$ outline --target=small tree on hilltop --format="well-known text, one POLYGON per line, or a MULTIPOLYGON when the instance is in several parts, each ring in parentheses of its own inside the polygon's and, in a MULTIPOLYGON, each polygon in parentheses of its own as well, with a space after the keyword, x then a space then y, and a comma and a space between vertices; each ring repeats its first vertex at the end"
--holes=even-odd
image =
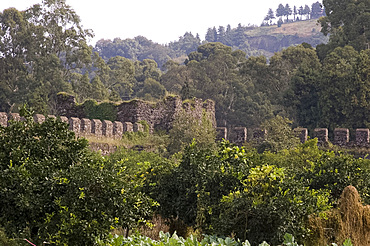
POLYGON ((273 10, 270 8, 269 7, 268 14, 267 15, 270 21, 270 26, 272 24, 272 20, 276 18, 275 17, 273 10))
POLYGON ((284 16, 288 17, 287 18, 286 22, 287 21, 288 22, 289 21, 289 17, 292 13, 292 9, 290 8, 289 4, 286 4, 284 8, 284 16))
POLYGON ((285 9, 283 5, 281 4, 280 3, 276 11, 276 17, 281 17, 285 15, 285 9))

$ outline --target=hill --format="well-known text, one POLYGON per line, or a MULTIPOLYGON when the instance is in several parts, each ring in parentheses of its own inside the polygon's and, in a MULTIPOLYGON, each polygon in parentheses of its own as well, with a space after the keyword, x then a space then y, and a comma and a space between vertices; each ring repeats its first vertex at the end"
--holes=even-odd
POLYGON ((294 22, 283 24, 282 24, 281 28, 276 25, 268 26, 263 26, 246 31, 245 33, 249 36, 256 37, 254 36, 273 35, 297 35, 300 37, 309 37, 316 34, 320 34, 321 27, 317 21, 319 20, 317 19, 309 19, 311 20, 307 20, 294 22))
POLYGON ((187 32, 177 40, 165 45, 155 43, 142 36, 135 37, 134 39, 128 39, 122 40, 119 38, 112 40, 100 40, 95 44, 95 49, 106 62, 110 58, 116 56, 122 56, 129 59, 142 61, 145 59, 154 59, 160 68, 169 60, 180 61, 180 63, 184 61, 189 53, 196 51, 199 45, 209 42, 218 42, 230 46, 234 49, 239 49, 245 52, 248 57, 253 56, 264 55, 270 58, 276 52, 293 45, 297 45, 306 42, 314 47, 321 43, 327 43, 328 39, 320 31, 321 27, 317 23, 317 18, 311 20, 301 21, 283 24, 280 28, 276 25, 259 27, 255 26, 244 26, 240 25, 234 29, 229 26, 225 28, 221 26, 217 30, 215 27, 209 28, 205 40, 201 40, 198 35, 194 35, 190 32, 187 32))
POLYGON ((268 26, 264 26, 247 30, 245 33, 247 37, 247 40, 251 48, 257 50, 267 56, 272 56, 274 52, 280 51, 282 49, 288 47, 292 45, 297 45, 306 42, 314 47, 321 43, 328 43, 328 37, 326 37, 320 32, 321 26, 317 23, 317 19, 310 19, 312 20, 301 21, 283 24, 280 28, 276 25, 268 26))

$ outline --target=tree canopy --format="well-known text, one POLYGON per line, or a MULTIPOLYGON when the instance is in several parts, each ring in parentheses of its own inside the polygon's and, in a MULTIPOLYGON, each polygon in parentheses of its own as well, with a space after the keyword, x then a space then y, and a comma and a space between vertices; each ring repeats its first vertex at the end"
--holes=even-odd
POLYGON ((86 40, 93 35, 91 31, 82 29, 78 15, 63 1, 44 1, 41 5, 37 4, 22 12, 12 8, 4 10, 0 15, 0 73, 1 101, 0 105, 2 111, 8 111, 16 108, 23 103, 27 102, 40 112, 52 111, 55 104, 55 94, 60 91, 71 91, 70 82, 74 72, 87 67, 91 61, 91 48, 87 47, 86 40))

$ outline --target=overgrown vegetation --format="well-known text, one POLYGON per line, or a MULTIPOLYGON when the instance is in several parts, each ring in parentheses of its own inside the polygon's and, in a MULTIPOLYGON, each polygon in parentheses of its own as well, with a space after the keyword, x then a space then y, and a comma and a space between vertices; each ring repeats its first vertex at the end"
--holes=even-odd
POLYGON ((78 107, 82 107, 82 109, 87 118, 92 119, 108 120, 112 122, 116 120, 117 114, 117 109, 115 103, 111 102, 103 102, 98 104, 96 101, 92 100, 88 100, 78 107))
MULTIPOLYGON (((319 149, 315 139, 302 144, 284 146, 260 153, 252 148, 237 147, 227 142, 219 143, 217 147, 209 144, 214 138, 205 138, 207 144, 195 141, 188 145, 179 142, 181 155, 171 156, 165 151, 155 153, 135 148, 128 150, 123 148, 106 157, 89 152, 86 139, 75 139, 74 133, 69 131, 66 124, 50 119, 41 124, 35 123, 27 112, 25 121, 13 122, 9 127, 1 128, 0 149, 1 166, 0 179, 0 222, 8 238, 27 238, 37 243, 45 240, 57 245, 69 244, 90 245, 98 239, 103 242, 113 229, 126 235, 140 229, 143 224, 149 225, 154 213, 168 221, 169 231, 176 229, 181 236, 188 236, 188 232, 200 238, 202 234, 232 236, 243 241, 248 240, 253 244, 258 244, 265 240, 274 246, 283 241, 286 233, 294 234, 299 243, 308 243, 312 240, 318 240, 311 233, 314 229, 319 232, 325 226, 332 226, 336 234, 325 242, 335 241, 342 243, 347 237, 356 242, 368 232, 360 229, 355 233, 347 233, 345 227, 336 227, 346 222, 332 223, 324 219, 337 214, 328 209, 341 209, 340 194, 347 185, 355 185, 364 202, 369 203, 368 190, 370 183, 370 161, 319 149), (313 220, 315 214, 322 218, 313 220)), ((277 117, 272 123, 283 126, 289 122, 277 117)), ((353 209, 362 214, 366 209, 356 205, 353 209)), ((132 135, 132 139, 150 136, 144 132, 136 136, 132 135)), ((188 136, 198 133, 188 131, 188 136)), ((366 217, 354 221, 366 221, 366 217)), ((355 223, 358 228, 365 224, 355 223)))
POLYGON ((51 118, 47 119, 43 124, 34 123, 30 114, 25 114, 26 122, 13 122, 10 126, 0 129, 0 164, 0 222, 8 236, 18 238, 27 238, 38 244, 46 240, 56 245, 92 245, 97 237, 103 238, 115 227, 130 228, 134 227, 151 217, 152 207, 156 205, 155 201, 142 192, 139 183, 134 181, 133 177, 140 168, 135 169, 130 165, 126 165, 124 159, 120 162, 111 162, 88 149, 88 142, 84 139, 75 139, 74 133, 68 130, 68 125, 51 118))
MULTIPOLYGON (((280 244, 288 233, 295 235, 297 242, 309 245, 333 242, 350 245, 348 238, 356 244, 366 245, 369 234, 369 207, 360 204, 359 196, 366 205, 370 202, 370 160, 319 148, 315 139, 300 144, 290 130, 290 126, 321 127, 346 127, 351 129, 369 126, 369 24, 369 1, 362 0, 339 3, 333 0, 324 0, 327 16, 320 20, 324 34, 331 34, 329 43, 320 45, 315 49, 306 43, 285 49, 270 57, 246 57, 249 47, 245 40, 246 28, 240 25, 234 30, 220 28, 214 36, 216 42, 198 43, 199 38, 189 34, 179 43, 168 45, 177 49, 190 40, 184 63, 168 62, 158 53, 159 62, 138 57, 133 61, 121 56, 101 57, 86 45, 86 38, 91 35, 90 31, 82 29, 77 14, 63 1, 44 0, 42 5, 35 5, 23 12, 10 8, 0 13, 0 110, 11 111, 27 101, 39 113, 52 113, 56 111, 55 96, 61 91, 78 94, 89 117, 115 120, 115 105, 109 102, 98 104, 88 99, 117 101, 137 97, 158 99, 169 91, 180 95, 184 99, 196 97, 205 99, 212 98, 216 103, 216 119, 219 126, 231 126, 266 127, 271 132, 260 146, 237 147, 225 141, 215 145, 212 123, 204 119, 205 114, 193 118, 180 113, 169 134, 148 135, 148 129, 141 133, 126 133, 120 144, 131 149, 122 148, 113 154, 104 157, 89 150, 87 139, 75 137, 66 124, 50 118, 41 124, 35 123, 26 108, 21 109, 26 121, 13 122, 7 127, 0 127, 0 228, 0 242, 4 244, 19 244, 13 239, 26 238, 38 244, 45 242, 56 245, 92 245, 96 242, 121 244, 131 240, 132 243, 157 243, 141 236, 126 238, 144 225, 151 226, 150 220, 155 215, 168 222, 169 230, 179 229, 178 234, 185 237, 191 232, 195 236, 187 239, 161 234, 167 243, 203 244, 195 239, 203 234, 229 236, 236 239, 209 237, 204 243, 215 243, 233 245, 246 240, 255 245, 280 244), (241 50, 223 44, 232 33, 241 50), (111 238, 112 231, 123 233, 124 237, 111 238), (158 63, 165 64, 163 73, 158 67, 158 63), (330 229, 331 233, 323 233, 324 229, 330 229)), ((137 47, 156 46, 143 37, 137 37, 134 42, 137 47)), ((110 41, 98 43, 109 46, 110 41)), ((290 236, 290 245, 296 244, 290 236)))

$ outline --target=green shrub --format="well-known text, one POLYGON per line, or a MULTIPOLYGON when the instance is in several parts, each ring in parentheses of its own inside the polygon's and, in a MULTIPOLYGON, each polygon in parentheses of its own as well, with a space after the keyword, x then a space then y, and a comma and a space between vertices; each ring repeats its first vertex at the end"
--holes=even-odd
POLYGON ((56 245, 93 245, 96 237, 105 238, 113 228, 132 228, 152 217, 153 207, 157 204, 143 192, 143 182, 140 175, 133 179, 131 169, 122 162, 111 162, 98 154, 89 151, 87 141, 83 138, 76 139, 74 133, 68 130, 68 125, 52 118, 48 118, 44 123, 40 124, 34 122, 31 115, 27 113, 25 121, 14 122, 6 128, 0 127, 0 226, 4 227, 5 232, 13 237, 28 238, 37 245, 41 245, 44 240, 56 245))
POLYGON ((261 128, 267 130, 267 135, 265 141, 258 146, 257 147, 259 152, 267 151, 271 151, 275 152, 280 151, 285 149, 289 149, 298 146, 300 143, 300 139, 296 135, 291 127, 292 121, 286 118, 282 117, 278 115, 274 118, 265 121, 261 126, 261 128))
POLYGON ((216 133, 211 121, 208 116, 204 110, 200 119, 190 113, 183 111, 179 113, 173 123, 172 129, 169 132, 169 140, 168 149, 169 153, 173 154, 181 151, 194 140, 198 143, 198 147, 207 148, 211 147, 215 145, 215 139, 216 133))
POLYGON ((0 228, 0 245, 3 246, 18 246, 22 244, 19 244, 14 240, 8 238, 3 229, 0 228))

